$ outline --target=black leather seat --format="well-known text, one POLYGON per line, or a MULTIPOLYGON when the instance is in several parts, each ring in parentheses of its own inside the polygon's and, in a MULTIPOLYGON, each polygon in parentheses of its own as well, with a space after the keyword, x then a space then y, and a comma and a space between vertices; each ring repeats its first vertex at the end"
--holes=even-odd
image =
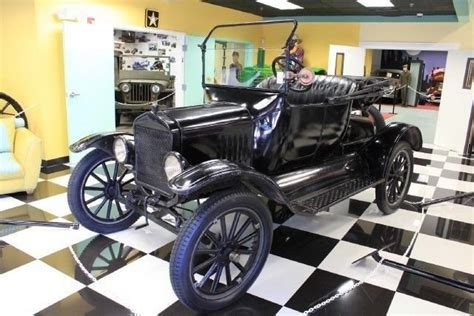
MULTIPOLYGON (((290 91, 287 98, 287 102, 294 105, 305 104, 315 104, 324 102, 327 98, 337 96, 343 96, 354 92, 357 86, 354 80, 344 77, 317 75, 312 85, 308 90, 300 92, 290 91)), ((276 83, 276 77, 269 77, 260 83, 258 86, 260 88, 276 90, 280 89, 281 84, 276 83)), ((304 88, 299 83, 295 83, 295 88, 298 89, 304 88)))

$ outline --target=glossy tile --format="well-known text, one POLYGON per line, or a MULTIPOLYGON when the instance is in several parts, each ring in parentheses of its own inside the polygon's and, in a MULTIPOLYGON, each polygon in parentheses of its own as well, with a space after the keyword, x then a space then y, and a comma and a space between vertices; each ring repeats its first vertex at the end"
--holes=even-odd
POLYGON ((412 195, 430 199, 432 198, 436 187, 433 186, 416 183, 411 183, 409 190, 409 194, 412 195))
POLYGON ((168 262, 170 261, 171 253, 174 245, 174 241, 173 241, 155 250, 150 253, 149 254, 156 257, 168 262))
MULTIPOLYGON (((370 253, 375 249, 343 241, 340 241, 333 250, 323 261, 317 268, 350 278, 360 280, 366 279, 377 266, 377 262, 371 258, 365 259, 357 263, 353 264, 353 262, 370 253)), ((403 272, 386 266, 380 266, 375 274, 371 278, 367 279, 367 283, 391 290, 395 291, 402 276, 403 272)), ((409 259, 394 254, 382 252, 381 255, 385 258, 404 263, 409 259)))
POLYGON ((358 220, 356 224, 352 227, 344 237, 343 240, 372 248, 379 249, 394 242, 394 245, 386 249, 386 251, 401 255, 405 252, 414 234, 414 232, 371 222, 362 220, 358 220))
POLYGON ((412 183, 424 184, 425 185, 436 186, 439 179, 439 177, 431 176, 423 174, 415 173, 413 173, 412 179, 412 183))
POLYGON ((333 214, 337 214, 341 215, 350 216, 357 218, 366 210, 375 199, 375 194, 371 195, 370 190, 366 190, 367 192, 366 197, 373 196, 370 202, 353 198, 347 199, 331 207, 330 208, 329 212, 333 214))
POLYGON ((126 307, 136 313, 147 315, 155 315, 165 310, 172 304, 178 300, 174 293, 169 278, 168 263, 153 256, 148 255, 138 259, 115 272, 105 277, 90 285, 89 287, 107 297, 126 307))
POLYGON ((470 245, 474 245, 474 225, 464 222, 437 217, 431 215, 427 215, 424 220, 420 232, 429 235, 450 240, 451 240, 470 245))
POLYGON ((474 173, 474 166, 470 165, 465 165, 454 163, 448 162, 447 161, 443 167, 445 169, 456 171, 471 173, 471 174, 474 173))
POLYGON ((448 268, 465 272, 465 273, 474 274, 474 268, 473 259, 474 255, 472 246, 467 244, 422 234, 419 234, 417 238, 416 242, 410 255, 411 258, 434 264, 441 265, 448 268))
MULTIPOLYGON (((249 315, 266 315, 270 316, 277 314, 281 306, 250 294, 245 294, 241 299, 234 304, 224 309, 214 312, 204 314, 207 315, 214 316, 249 315)), ((173 316, 177 315, 182 316, 204 315, 190 310, 178 301, 173 304, 165 310, 158 314, 161 316, 173 316)))
POLYGON ((68 246, 89 238, 97 234, 82 227, 78 230, 57 228, 53 227, 31 227, 6 236, 2 237, 3 240, 21 250, 37 258, 40 258, 60 250, 68 246))
POLYGON ((0 212, 11 208, 19 206, 24 204, 24 202, 10 196, 4 195, 0 195, 0 212))
POLYGON ((440 178, 438 182, 438 183, 437 187, 442 188, 459 191, 468 192, 473 192, 474 190, 474 182, 471 182, 454 179, 444 178, 440 178))
POLYGON ((75 315, 89 315, 112 316, 130 316, 135 315, 133 312, 123 306, 112 300, 91 289, 86 287, 75 293, 42 310, 35 315, 42 316, 52 316, 75 315))
POLYGON ((414 167, 414 173, 431 176, 439 177, 441 174, 443 170, 444 169, 428 166, 424 166, 415 164, 414 167))
MULTIPOLYGON (((48 221, 52 220, 56 218, 56 216, 27 204, 22 204, 22 205, 6 210, 0 212, 0 219, 5 220, 21 220, 44 221, 48 221)), ((0 237, 9 235, 9 234, 23 230, 28 228, 28 226, 19 226, 15 225, 0 224, 0 237)))
POLYGON ((460 157, 456 155, 457 156, 451 156, 447 157, 447 162, 459 164, 469 166, 474 166, 474 160, 472 159, 460 157))
POLYGON ((443 169, 441 176, 445 178, 455 179, 470 182, 474 182, 474 174, 472 173, 463 172, 459 171, 455 171, 446 169, 444 171, 443 169))
POLYGON ((32 315, 37 312, 76 292, 85 286, 44 263, 40 261, 36 260, 0 275, 0 283, 1 311, 2 315, 32 315))
MULTIPOLYGON (((84 268, 98 280, 112 273, 129 264, 135 260, 145 255, 145 253, 111 239, 102 235, 99 235, 80 242, 72 246, 72 250, 77 257, 84 268)), ((82 283, 88 285, 93 282, 81 269, 79 265, 75 260, 69 248, 66 248, 40 259, 44 262, 82 283)))
MULTIPOLYGON (((472 315, 474 304, 474 297, 471 293, 421 277, 408 273, 404 273, 397 290, 398 292, 414 296, 420 299, 434 303, 472 315)), ((469 282, 473 285, 474 281, 472 274, 468 274, 458 271, 447 269, 443 267, 429 264, 428 263, 416 260, 410 260, 408 264, 424 270, 450 278, 454 278, 463 282, 469 282)))
POLYGON ((360 218, 362 220, 402 229, 406 230, 415 231, 417 230, 421 223, 421 213, 418 213, 404 209, 400 209, 395 212, 391 214, 387 215, 381 212, 378 208, 376 204, 372 204, 364 213, 360 218))
POLYGON ((317 267, 333 248, 337 244, 338 240, 300 230, 284 226, 279 226, 274 232, 271 253, 278 256, 301 263, 317 267))
POLYGON ((433 153, 425 153, 421 151, 415 151, 414 153, 414 157, 432 161, 437 161, 442 162, 446 161, 446 155, 437 154, 433 153))
POLYGON ((109 234, 108 237, 128 245, 145 253, 149 253, 175 240, 176 235, 156 224, 150 221, 150 225, 139 229, 134 228, 145 222, 143 216, 131 227, 123 231, 115 233, 109 234))
POLYGON ((325 236, 337 239, 341 239, 353 225, 357 220, 356 218, 326 212, 322 212, 312 217, 300 216, 294 216, 283 224, 296 229, 304 230, 308 232, 325 236))
MULTIPOLYGON (((442 198, 449 197, 465 193, 465 192, 461 191, 451 190, 453 189, 439 188, 440 187, 436 188, 434 193, 433 195, 433 199, 437 199, 442 198)), ((469 198, 465 197, 467 198, 457 198, 451 201, 454 202, 452 203, 458 204, 474 207, 474 198, 470 197, 469 198)))
POLYGON ((36 189, 32 194, 28 194, 25 192, 21 192, 10 195, 19 200, 26 202, 32 202, 67 192, 66 188, 50 182, 48 181, 43 181, 38 183, 36 189))
MULTIPOLYGON (((32 205, 43 210, 55 215, 59 217, 65 216, 71 213, 69 207, 67 199, 67 193, 59 194, 29 203, 32 205)), ((59 187, 61 186, 55 185, 59 187)))
POLYGON ((474 224, 474 208, 469 206, 449 202, 445 202, 440 204, 430 206, 427 210, 427 214, 434 216, 439 217, 456 220, 459 221, 471 224, 474 224))
POLYGON ((316 268, 308 265, 303 264, 277 256, 270 254, 261 273, 255 282, 247 292, 264 299, 278 304, 283 305, 287 302, 310 275, 314 272, 316 268), (291 272, 291 277, 287 277, 290 270, 291 272))
POLYGON ((440 305, 436 302, 431 302, 421 299, 417 298, 413 296, 397 292, 394 296, 391 304, 389 309, 387 313, 388 316, 403 315, 450 315, 455 316, 470 315, 465 313, 440 305))
MULTIPOLYGON (((34 260, 34 258, 14 247, 5 242, 0 240, 0 275, 9 271, 17 268, 34 260)), ((0 311, 1 313, 1 306, 0 311)))
MULTIPOLYGON (((329 304, 318 311, 313 315, 385 315, 389 308, 394 292, 369 284, 364 284, 329 304)), ((289 301, 285 306, 291 309, 302 312, 311 307, 342 290, 347 288, 358 281, 349 278, 318 269, 313 273, 289 301)))
POLYGON ((445 163, 444 161, 439 161, 427 159, 421 158, 416 158, 415 156, 414 161, 414 163, 418 165, 425 166, 430 166, 436 168, 443 168, 443 167, 445 163))

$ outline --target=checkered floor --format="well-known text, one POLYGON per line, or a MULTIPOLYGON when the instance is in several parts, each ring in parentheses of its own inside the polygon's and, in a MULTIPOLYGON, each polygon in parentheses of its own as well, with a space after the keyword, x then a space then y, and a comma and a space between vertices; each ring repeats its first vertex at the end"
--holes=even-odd
MULTIPOLYGON (((474 202, 460 200, 430 207, 421 228, 421 232, 408 258, 401 257, 420 223, 420 214, 407 206, 392 215, 384 216, 376 209, 373 190, 367 190, 312 218, 293 216, 282 223, 275 223, 274 238, 270 256, 260 276, 242 300, 218 314, 233 315, 294 315, 368 275, 377 264, 369 258, 353 266, 351 262, 375 249, 394 242, 394 246, 382 253, 385 257, 468 283, 474 284, 474 202)), ((106 236, 97 234, 82 228, 76 231, 55 228, 0 226, 0 315, 129 315, 133 313, 144 315, 190 315, 195 314, 177 301, 170 284, 168 273, 168 263, 175 236, 156 224, 139 230, 131 229, 106 236), (98 281, 93 282, 82 272, 75 262, 69 246, 98 281)), ((383 266, 368 282, 316 313, 328 315, 474 314, 474 297, 469 293, 383 266)), ((414 181, 411 187, 409 199, 413 201, 443 197, 457 193, 474 191, 474 160, 464 159, 453 153, 425 145, 422 151, 415 153, 416 161, 414 181)), ((70 171, 67 166, 61 166, 44 174, 34 195, 18 194, 0 197, 0 218, 65 221, 74 221, 66 202, 66 188, 70 171)))

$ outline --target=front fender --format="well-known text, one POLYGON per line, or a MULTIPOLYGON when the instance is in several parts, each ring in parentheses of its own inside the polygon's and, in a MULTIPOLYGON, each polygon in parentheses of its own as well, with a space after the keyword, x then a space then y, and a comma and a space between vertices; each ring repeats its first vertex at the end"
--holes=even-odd
POLYGON ((396 122, 389 124, 378 133, 364 146, 359 151, 360 155, 367 161, 372 174, 376 178, 381 178, 384 176, 386 163, 391 154, 396 144, 401 141, 405 141, 409 143, 413 150, 417 151, 421 149, 423 144, 422 135, 420 129, 417 127, 409 124, 396 122))
POLYGON ((128 136, 133 137, 132 133, 122 132, 107 132, 105 133, 98 133, 87 136, 70 145, 69 150, 70 148, 71 152, 78 153, 90 148, 96 148, 104 151, 112 156, 114 155, 113 150, 113 144, 115 137, 120 136, 128 136))
POLYGON ((177 176, 170 181, 170 188, 178 195, 180 200, 189 200, 213 191, 241 184, 252 187, 260 193, 270 199, 287 206, 291 209, 290 204, 285 195, 278 186, 275 181, 251 168, 224 160, 216 160, 207 161, 192 167, 177 176))

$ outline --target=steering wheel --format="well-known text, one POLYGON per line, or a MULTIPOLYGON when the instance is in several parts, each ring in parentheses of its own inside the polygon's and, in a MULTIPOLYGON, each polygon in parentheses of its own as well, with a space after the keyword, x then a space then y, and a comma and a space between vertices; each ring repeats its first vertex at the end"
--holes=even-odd
POLYGON ((19 103, 7 94, 0 92, 0 116, 8 115, 11 116, 19 117, 23 119, 26 129, 28 126, 28 124, 25 113, 19 103))
POLYGON ((308 78, 308 71, 300 61, 293 57, 289 57, 289 63, 287 68, 286 65, 287 61, 286 56, 282 55, 275 58, 272 63, 272 71, 274 76, 277 77, 277 72, 281 71, 285 72, 284 80, 289 81, 289 89, 296 92, 302 92, 306 91, 310 88, 311 84, 312 78, 308 78))
POLYGON ((286 56, 282 55, 275 58, 272 63, 272 71, 274 76, 276 77, 277 75, 278 70, 282 71, 289 71, 296 75, 298 74, 300 70, 304 68, 304 66, 300 61, 293 57, 289 57, 289 64, 287 68, 286 65, 286 56), (277 68, 278 65, 278 69, 277 68))

